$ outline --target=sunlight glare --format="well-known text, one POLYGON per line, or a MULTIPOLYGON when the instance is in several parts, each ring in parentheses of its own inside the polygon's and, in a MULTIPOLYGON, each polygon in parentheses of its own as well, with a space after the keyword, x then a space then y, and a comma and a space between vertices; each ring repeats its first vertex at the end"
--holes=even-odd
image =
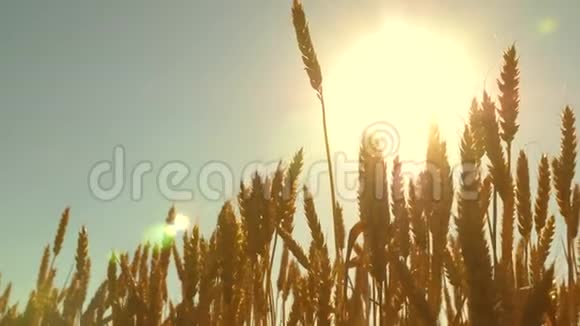
POLYGON ((177 232, 187 231, 189 228, 191 223, 190 222, 190 218, 185 215, 181 214, 177 214, 174 223, 175 228, 177 232))
POLYGON ((538 25, 538 30, 542 35, 546 35, 551 34, 557 31, 558 27, 558 21, 552 18, 548 17, 541 20, 538 25))
MULTIPOLYGON (((450 150, 454 151, 473 96, 481 91, 483 77, 476 78, 475 67, 476 60, 470 56, 461 42, 438 34, 434 31, 412 25, 404 21, 389 21, 381 31, 363 38, 349 50, 345 52, 329 72, 325 89, 325 93, 329 109, 331 136, 336 151, 346 152, 350 158, 358 149, 361 135, 366 127, 380 121, 385 121, 394 126, 399 138, 398 153, 402 160, 411 160, 418 163, 424 161, 428 128, 433 123, 438 123, 442 137, 448 141, 450 150)), ((394 154, 386 160, 393 160, 394 154)))

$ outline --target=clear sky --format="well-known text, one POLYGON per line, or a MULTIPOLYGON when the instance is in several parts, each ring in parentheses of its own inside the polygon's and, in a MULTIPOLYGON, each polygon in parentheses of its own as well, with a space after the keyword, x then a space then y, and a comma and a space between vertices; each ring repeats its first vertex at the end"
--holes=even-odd
MULTIPOLYGON (((71 206, 72 218, 62 257, 58 261, 61 279, 71 265, 76 240, 74 233, 83 225, 88 226, 94 279, 102 278, 108 253, 113 249, 131 250, 143 239, 145 230, 163 220, 172 202, 163 196, 156 187, 155 175, 166 162, 179 161, 187 163, 192 172, 183 186, 195 189, 197 172, 210 161, 224 161, 237 173, 250 162, 287 159, 302 146, 308 163, 323 157, 320 115, 300 63, 290 19, 290 1, 200 1, 22 0, 1 2, 0 9, 0 267, 4 280, 14 280, 16 296, 23 299, 33 287, 43 246, 52 241, 62 208, 71 206), (128 188, 115 200, 106 203, 92 196, 87 182, 90 169, 99 161, 110 160, 116 145, 122 145, 126 150, 127 177, 139 161, 151 161, 155 173, 146 175, 142 200, 131 200, 128 188)), ((331 70, 345 51, 391 19, 401 19, 462 43, 472 61, 476 75, 494 92, 502 50, 516 40, 521 56, 522 82, 521 130, 516 147, 528 146, 534 171, 539 153, 557 153, 560 110, 569 103, 578 115, 580 104, 580 21, 580 5, 574 0, 545 1, 535 0, 486 1, 380 0, 305 0, 305 5, 320 59, 325 71, 331 70)), ((221 201, 207 200, 197 192, 193 200, 175 203, 179 211, 198 220, 205 231, 212 229, 221 201)), ((322 219, 329 217, 325 190, 317 198, 322 219)), ((331 130, 332 134, 360 135, 360 130, 331 130)), ((397 112, 387 108, 377 120, 387 120, 397 112)), ((333 144, 333 150, 355 150, 339 142, 333 144)), ((351 114, 360 114, 356 107, 351 114)))

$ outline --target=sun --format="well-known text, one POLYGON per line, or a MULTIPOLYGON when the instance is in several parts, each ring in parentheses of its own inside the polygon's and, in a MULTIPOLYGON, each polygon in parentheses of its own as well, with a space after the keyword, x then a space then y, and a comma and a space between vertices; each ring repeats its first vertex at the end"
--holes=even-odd
MULTIPOLYGON (((357 150, 362 132, 368 128, 379 137, 385 138, 383 146, 391 159, 398 155, 405 161, 420 163, 425 159, 427 134, 430 125, 437 124, 450 149, 457 148, 458 137, 465 122, 472 97, 481 90, 483 79, 477 75, 477 61, 460 40, 440 34, 432 29, 425 28, 400 20, 391 20, 379 31, 363 38, 340 56, 335 65, 326 72, 325 95, 328 106, 331 139, 335 150, 350 153, 357 150)), ((456 154, 450 153, 451 158, 456 154)))

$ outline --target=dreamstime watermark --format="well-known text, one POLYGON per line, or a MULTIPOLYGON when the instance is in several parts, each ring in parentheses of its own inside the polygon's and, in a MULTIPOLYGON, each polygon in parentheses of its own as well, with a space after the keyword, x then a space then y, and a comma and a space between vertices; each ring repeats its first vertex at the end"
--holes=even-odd
MULTIPOLYGON (((239 194, 239 180, 249 180, 256 173, 263 175, 273 173, 279 165, 279 161, 259 161, 249 162, 243 166, 239 175, 231 165, 223 161, 208 161, 195 171, 191 166, 181 161, 169 161, 157 167, 150 161, 140 161, 128 166, 127 161, 127 149, 120 144, 113 148, 112 158, 98 162, 91 167, 88 174, 88 185, 90 193, 97 199, 103 201, 112 201, 120 198, 127 190, 132 201, 139 201, 143 199, 146 185, 151 187, 151 183, 144 180, 148 177, 155 176, 155 190, 169 201, 190 201, 198 196, 210 201, 221 201, 234 198, 239 194)), ((398 153, 400 145, 400 138, 396 128, 387 122, 377 122, 365 129, 362 139, 361 150, 367 151, 368 156, 376 159, 377 164, 384 161, 389 166, 398 153)), ((367 186, 359 177, 360 158, 352 159, 346 153, 338 152, 332 157, 335 179, 335 189, 337 197, 343 201, 357 201, 360 190, 367 186)), ((443 186, 445 178, 440 167, 435 164, 424 161, 400 161, 400 174, 404 180, 415 179, 419 173, 429 178, 431 188, 429 192, 434 200, 440 200, 444 194, 443 186)), ((303 180, 314 196, 328 187, 328 169, 326 160, 319 160, 308 164, 303 168, 304 174, 303 180)), ((451 174, 460 176, 463 183, 468 185, 476 181, 478 167, 474 164, 461 164, 450 169, 451 174)), ((365 180, 376 187, 372 193, 380 199, 387 195, 382 182, 389 177, 383 165, 376 167, 374 176, 377 180, 365 180)), ((478 199, 478 193, 463 192, 463 199, 478 199)), ((291 192, 287 189, 282 189, 282 196, 289 196, 291 192)))

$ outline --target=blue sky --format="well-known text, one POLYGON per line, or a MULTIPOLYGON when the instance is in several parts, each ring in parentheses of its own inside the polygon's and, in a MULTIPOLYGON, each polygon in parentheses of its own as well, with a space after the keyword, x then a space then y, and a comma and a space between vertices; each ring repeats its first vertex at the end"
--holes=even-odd
MULTIPOLYGON (((145 177, 144 196, 140 201, 132 201, 127 190, 112 202, 99 201, 90 193, 87 180, 90 168, 99 161, 110 159, 116 144, 125 147, 129 170, 139 161, 151 161, 156 173, 168 161, 185 161, 193 172, 183 186, 195 188, 195 173, 209 161, 225 161, 237 174, 248 162, 287 159, 299 148, 305 147, 307 163, 320 159, 323 153, 319 113, 302 68, 295 44, 290 17, 290 1, 88 1, 41 1, 19 0, 0 3, 0 150, 2 154, 0 176, 0 268, 5 280, 14 280, 16 296, 23 299, 33 286, 43 245, 51 243, 62 208, 71 205, 72 219, 64 251, 58 263, 62 277, 71 265, 75 243, 74 233, 84 224, 89 230, 94 279, 104 275, 105 260, 112 249, 133 250, 147 228, 163 220, 172 203, 156 190, 154 173, 145 177)), ((527 145, 534 170, 539 153, 557 153, 559 114, 565 104, 571 104, 578 115, 580 78, 577 73, 580 62, 580 23, 577 18, 580 8, 575 1, 552 1, 524 0, 476 2, 472 1, 388 0, 333 1, 311 0, 305 3, 322 67, 332 67, 347 49, 390 19, 401 18, 462 42, 472 55, 477 72, 493 92, 502 50, 516 40, 522 59, 522 125, 516 148, 527 145)), ((175 203, 179 211, 196 218, 206 232, 214 225, 220 202, 208 201, 198 194, 192 201, 175 203)), ((329 211, 324 190, 317 199, 323 219, 329 211)), ((349 133, 358 138, 359 130, 333 130, 334 134, 349 133)), ((333 150, 349 150, 338 144, 334 144, 333 150)), ((382 121, 396 112, 385 111, 382 121)))

